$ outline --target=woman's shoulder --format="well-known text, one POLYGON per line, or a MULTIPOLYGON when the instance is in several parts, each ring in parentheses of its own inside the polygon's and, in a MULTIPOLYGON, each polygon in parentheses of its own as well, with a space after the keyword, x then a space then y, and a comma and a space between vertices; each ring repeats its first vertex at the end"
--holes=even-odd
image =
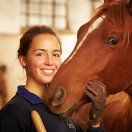
POLYGON ((0 110, 0 117, 3 116, 1 117, 6 116, 7 116, 7 115, 12 117, 16 116, 14 117, 20 117, 24 115, 28 115, 30 111, 30 107, 31 107, 29 103, 27 102, 29 101, 27 101, 23 98, 17 95, 16 95, 0 110))
POLYGON ((8 127, 4 129, 6 129, 6 131, 10 129, 13 129, 14 131, 18 131, 19 128, 17 128, 21 126, 22 129, 24 129, 26 124, 27 127, 30 124, 31 120, 31 113, 27 106, 28 104, 28 102, 21 97, 20 97, 17 95, 15 95, 0 111, 0 132, 2 128, 6 127, 8 127))

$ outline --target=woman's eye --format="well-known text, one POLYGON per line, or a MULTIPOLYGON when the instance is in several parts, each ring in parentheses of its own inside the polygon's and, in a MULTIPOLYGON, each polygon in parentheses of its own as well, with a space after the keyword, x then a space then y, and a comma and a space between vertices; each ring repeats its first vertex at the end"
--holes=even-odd
POLYGON ((44 56, 44 54, 42 53, 37 53, 37 56, 44 56))
POLYGON ((107 44, 112 45, 116 45, 118 42, 119 41, 115 38, 108 38, 106 42, 107 44))
POLYGON ((58 53, 54 53, 56 54, 53 54, 53 56, 58 57, 62 56, 58 53))

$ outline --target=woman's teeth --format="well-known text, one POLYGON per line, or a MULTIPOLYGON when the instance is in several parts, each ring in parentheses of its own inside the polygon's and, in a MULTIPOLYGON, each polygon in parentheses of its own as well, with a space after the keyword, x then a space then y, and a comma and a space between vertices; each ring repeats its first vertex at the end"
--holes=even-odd
POLYGON ((49 74, 53 72, 53 70, 43 70, 44 72, 49 74))

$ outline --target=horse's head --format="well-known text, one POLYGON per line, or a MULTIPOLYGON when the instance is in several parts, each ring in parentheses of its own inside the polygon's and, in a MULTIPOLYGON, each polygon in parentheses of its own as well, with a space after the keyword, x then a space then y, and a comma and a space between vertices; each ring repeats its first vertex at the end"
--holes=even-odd
POLYGON ((83 102, 83 94, 85 90, 85 86, 86 86, 89 80, 99 80, 106 84, 107 88, 107 95, 116 93, 125 90, 129 93, 129 87, 132 83, 132 0, 109 0, 111 1, 105 0, 104 4, 100 8, 96 15, 87 23, 80 27, 77 37, 77 43, 73 51, 67 59, 63 63, 54 78, 50 86, 47 90, 47 104, 50 110, 58 114, 62 114, 68 112, 62 116, 69 117, 67 116, 74 111, 77 107, 78 102, 83 102))

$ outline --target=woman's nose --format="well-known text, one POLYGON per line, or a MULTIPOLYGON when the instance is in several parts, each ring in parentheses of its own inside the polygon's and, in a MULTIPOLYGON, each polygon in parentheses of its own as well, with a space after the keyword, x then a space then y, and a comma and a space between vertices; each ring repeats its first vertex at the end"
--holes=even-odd
POLYGON ((48 55, 48 57, 47 55, 44 63, 47 65, 53 65, 53 60, 52 56, 48 55))

